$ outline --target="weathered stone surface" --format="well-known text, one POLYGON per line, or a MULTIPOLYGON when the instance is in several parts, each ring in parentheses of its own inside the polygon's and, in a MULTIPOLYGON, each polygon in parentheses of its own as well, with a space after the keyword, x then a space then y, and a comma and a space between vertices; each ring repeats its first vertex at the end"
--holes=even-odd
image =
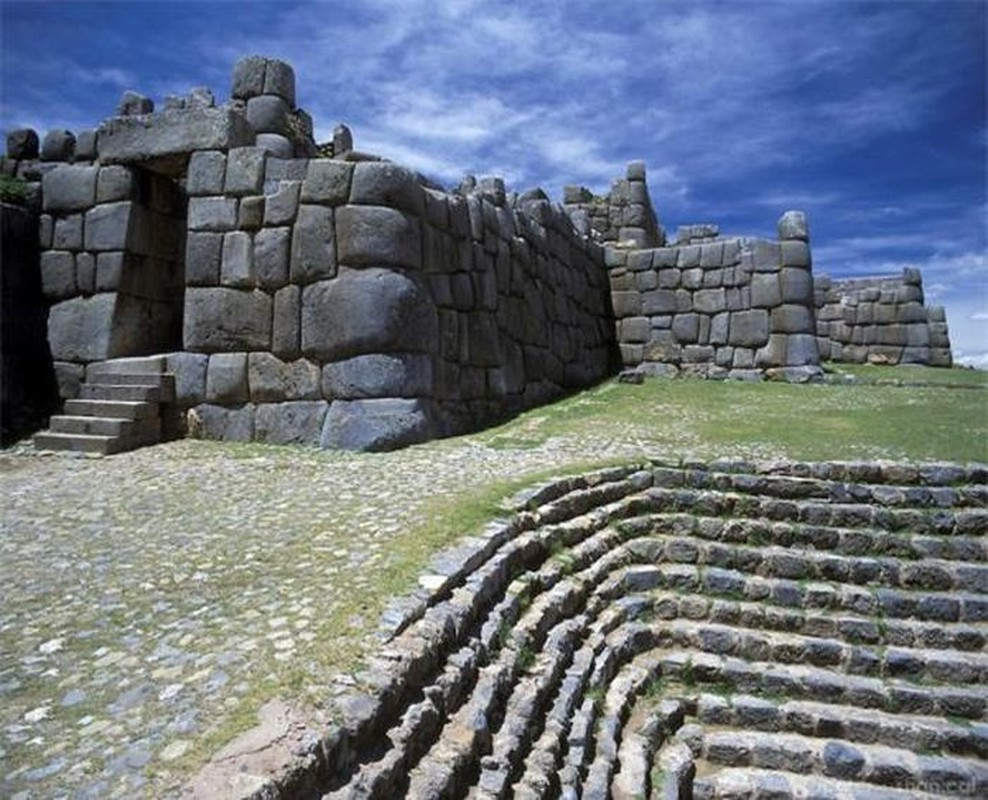
POLYGON ((99 128, 98 149, 99 159, 103 164, 124 163, 138 163, 171 156, 185 156, 199 150, 223 150, 252 144, 253 133, 244 116, 230 107, 212 108, 197 107, 162 111, 154 115, 135 117, 114 117, 104 122, 99 128))
POLYGON ((337 268, 333 209, 314 205, 302 205, 299 210, 297 222, 293 230, 290 273, 292 282, 303 284, 325 278, 336 276, 337 268))
POLYGON ((215 286, 219 284, 224 235, 220 233, 191 231, 187 234, 185 260, 185 278, 188 286, 215 286))
POLYGON ((320 370, 316 365, 303 359, 299 359, 286 362, 269 353, 250 353, 248 360, 248 382, 251 402, 266 403, 288 400, 320 399, 320 370))
POLYGON ((276 403, 264 403, 256 407, 254 423, 254 440, 273 444, 285 445, 290 444, 319 445, 325 420, 329 407, 329 402, 320 401, 300 401, 276 403))
POLYGON ((736 311, 731 314, 728 341, 732 345, 751 348, 760 347, 767 342, 769 334, 769 315, 767 310, 753 309, 748 311, 736 311))
POLYGON ((56 250, 66 250, 77 251, 83 248, 83 214, 73 214, 55 220, 51 247, 56 250))
POLYGON ((236 198, 218 197, 195 197, 189 199, 188 212, 188 227, 190 231, 204 230, 209 231, 227 231, 234 230, 237 226, 237 214, 238 202, 236 198))
POLYGON ((166 361, 166 371, 175 377, 175 402, 182 406, 189 406, 204 402, 206 394, 206 378, 209 355, 181 351, 168 354, 166 361))
POLYGON ((96 263, 95 291, 99 292, 116 291, 121 288, 125 262, 125 254, 121 252, 102 252, 97 254, 96 263))
POLYGON ((264 226, 274 226, 289 225, 294 221, 298 211, 300 185, 299 181, 283 181, 276 192, 267 196, 265 200, 264 226))
POLYGON ((226 167, 226 154, 216 151, 200 151, 192 154, 189 162, 186 189, 189 196, 217 195, 222 193, 225 179, 226 167))
POLYGON ((224 188, 225 194, 238 196, 247 195, 256 195, 261 193, 264 177, 265 154, 263 150, 252 146, 232 148, 227 155, 224 188))
POLYGON ((77 292, 76 279, 75 260, 72 253, 63 251, 48 251, 41 254, 41 286, 42 292, 46 298, 53 300, 63 299, 74 296, 77 292))
POLYGON ((263 95, 251 98, 247 101, 246 114, 247 121, 256 132, 285 135, 289 134, 288 118, 291 109, 287 102, 281 98, 274 95, 263 95))
POLYGON ((105 203, 131 199, 134 191, 134 177, 131 169, 120 165, 112 165, 99 168, 99 172, 97 180, 96 203, 105 203))
POLYGON ((812 312, 809 307, 803 305, 785 304, 772 309, 771 314, 771 329, 773 333, 804 333, 815 334, 815 326, 812 312))
POLYGON ((361 206, 349 205, 336 210, 338 260, 349 266, 375 265, 420 268, 422 263, 421 225, 418 219, 394 209, 377 206, 361 206))
POLYGON ((76 137, 75 157, 76 161, 92 162, 97 156, 98 133, 94 130, 83 130, 78 133, 76 137))
POLYGON ((809 237, 808 225, 805 213, 800 211, 793 211, 792 210, 784 213, 780 218, 778 224, 778 234, 780 240, 793 240, 808 241, 809 237))
POLYGON ((78 297, 53 305, 49 313, 48 336, 53 358, 62 361, 88 362, 108 358, 114 355, 111 345, 111 334, 117 295, 110 293, 100 293, 87 298, 78 297))
POLYGON ((363 400, 337 400, 332 403, 325 419, 320 441, 321 446, 326 448, 361 451, 386 451, 434 438, 436 432, 430 408, 426 401, 418 399, 367 399, 363 400))
POLYGON ((245 231, 255 231, 262 227, 266 204, 266 197, 262 196, 248 196, 240 198, 237 217, 237 227, 245 231))
POLYGON ((40 152, 40 160, 49 162, 73 160, 75 153, 75 137, 73 133, 67 130, 54 129, 47 132, 42 141, 40 152))
POLYGON ((89 295, 93 294, 96 288, 96 260, 93 254, 82 252, 75 255, 76 277, 76 282, 79 292, 85 295, 89 295))
POLYGON ((291 159, 295 153, 295 148, 291 140, 284 135, 273 133, 259 133, 256 137, 255 146, 269 155, 284 159, 291 159))
POLYGON ((354 164, 324 159, 315 159, 310 161, 301 190, 301 202, 306 203, 316 203, 335 206, 344 204, 348 201, 354 169, 354 164))
POLYGON ((437 346, 438 326, 436 312, 423 288, 404 275, 380 268, 368 268, 358 271, 344 269, 336 280, 322 281, 306 287, 303 291, 301 341, 303 354, 324 362, 334 361, 368 353, 402 351, 433 352, 437 346))
POLYGON ((249 291, 225 288, 207 288, 191 287, 186 289, 183 338, 185 349, 199 352, 267 350, 271 345, 272 315, 272 298, 261 291, 249 291))
POLYGON ((199 438, 213 439, 240 442, 247 442, 252 440, 254 433, 254 421, 255 409, 253 405, 248 404, 238 408, 225 408, 221 406, 210 404, 201 404, 192 408, 198 418, 199 438))
POLYGON ((206 401, 223 405, 234 405, 246 402, 248 398, 247 373, 247 353, 216 353, 209 357, 206 381, 206 401))
POLYGON ((322 371, 322 394, 329 399, 356 399, 380 397, 403 397, 407 398, 431 396, 433 392, 433 367, 432 356, 422 353, 384 353, 363 355, 325 365, 322 371))
POLYGON ((362 162, 355 165, 349 201, 353 204, 387 206, 420 215, 424 212, 424 192, 415 174, 406 168, 387 162, 362 162))
POLYGON ((768 273, 757 273, 752 275, 750 287, 751 295, 751 307, 756 308, 774 308, 782 303, 782 293, 778 274, 768 273))
POLYGON ((799 304, 809 308, 813 306, 813 279, 812 274, 808 269, 785 267, 780 271, 782 302, 799 304))
POLYGON ((253 288, 255 282, 252 238, 248 233, 241 231, 233 231, 223 235, 222 257, 220 275, 220 284, 236 288, 253 288))
POLYGON ((131 249, 133 244, 130 234, 132 227, 131 223, 135 208, 131 202, 118 202, 95 206, 85 214, 84 233, 85 250, 94 251, 131 249))
POLYGON ((293 358, 300 355, 301 287, 295 285, 288 285, 278 290, 274 296, 274 314, 272 336, 272 352, 282 358, 293 358))
POLYGON ((96 203, 96 185, 99 169, 95 167, 63 164, 45 173, 42 179, 43 207, 46 211, 62 213, 89 209, 96 203))
POLYGON ((248 56, 237 61, 234 66, 231 93, 233 98, 246 100, 264 93, 265 89, 265 74, 268 60, 261 56, 248 56))
POLYGON ((39 135, 31 128, 20 128, 8 131, 6 139, 6 153, 8 158, 20 160, 25 159, 36 159, 39 155, 39 135))
POLYGON ((265 228, 255 234, 253 244, 254 269, 258 286, 265 289, 279 289, 288 282, 291 229, 287 227, 265 228))
POLYGON ((290 64, 276 59, 268 59, 266 65, 263 88, 265 94, 278 96, 286 101, 290 106, 294 106, 296 98, 295 79, 294 71, 290 64))
POLYGON ((154 104, 151 98, 131 90, 127 90, 123 94, 116 110, 117 116, 130 116, 150 114, 154 111, 154 104))

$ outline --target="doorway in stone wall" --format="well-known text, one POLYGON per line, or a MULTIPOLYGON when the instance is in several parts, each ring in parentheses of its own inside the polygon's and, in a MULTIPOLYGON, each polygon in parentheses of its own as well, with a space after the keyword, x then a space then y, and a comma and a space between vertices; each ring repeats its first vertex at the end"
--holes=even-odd
POLYGON ((187 198, 183 187, 169 175, 143 167, 133 166, 130 222, 127 237, 127 247, 122 256, 119 288, 113 323, 113 353, 138 356, 181 350, 185 277, 184 265, 187 225, 187 198))

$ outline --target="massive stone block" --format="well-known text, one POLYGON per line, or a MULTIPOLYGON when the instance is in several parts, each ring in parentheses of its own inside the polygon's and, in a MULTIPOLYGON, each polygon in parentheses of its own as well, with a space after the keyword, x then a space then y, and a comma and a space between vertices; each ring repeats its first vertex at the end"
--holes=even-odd
POLYGON ((45 211, 63 212, 86 210, 95 204, 98 167, 63 164, 45 173, 42 178, 43 207, 45 211))
POLYGON ((364 355, 325 365, 322 371, 322 390, 325 397, 332 399, 356 399, 380 397, 414 397, 431 396, 433 392, 433 356, 421 353, 383 353, 364 355))
POLYGON ((769 315, 766 310, 754 309, 745 311, 737 311, 731 314, 728 343, 735 346, 751 348, 760 347, 767 342, 769 335, 769 315))
POLYGON ((290 227, 266 228, 261 230, 254 236, 253 251, 254 268, 258 285, 266 289, 279 289, 287 283, 289 273, 290 227))
POLYGON ((211 108, 191 107, 166 110, 156 114, 126 117, 116 117, 106 120, 99 128, 98 153, 101 164, 138 163, 177 156, 182 167, 185 163, 185 157, 195 151, 206 150, 223 150, 252 144, 254 135, 243 114, 231 107, 211 108))
POLYGON ((175 402, 182 406, 188 406, 200 403, 205 400, 207 368, 209 359, 208 355, 182 351, 168 354, 166 361, 166 371, 175 376, 175 402))
POLYGON ((354 204, 386 206, 421 215, 424 210, 424 191, 415 174, 406 168, 387 162, 361 162, 355 166, 350 194, 350 202, 354 204))
POLYGON ((417 218, 391 208, 376 206, 361 206, 349 205, 336 210, 337 236, 337 250, 339 262, 348 266, 381 265, 415 268, 421 267, 422 257, 421 224, 417 218))
POLYGON ((428 440, 438 434, 429 402, 419 399, 389 399, 337 400, 332 403, 325 419, 320 441, 322 447, 360 451, 387 451, 428 440))
POLYGON ((438 345, 438 324, 436 311, 423 288, 406 275, 380 268, 368 268, 363 270, 341 270, 338 279, 318 282, 304 288, 302 297, 301 345, 304 354, 324 362, 333 361, 367 353, 405 351, 434 352, 438 345))
POLYGON ((272 352, 276 355, 283 358, 294 358, 300 354, 301 287, 294 285, 288 285, 278 290, 274 296, 274 313, 272 335, 272 352))
POLYGON ((226 162, 225 154, 215 151, 201 151, 193 154, 189 162, 186 189, 189 196, 212 195, 217 195, 222 192, 225 180, 226 162))
POLYGON ((263 187, 265 155, 264 151, 257 147, 249 146, 231 149, 227 156, 224 189, 225 193, 231 195, 258 195, 263 187))
POLYGON ((210 356, 207 369, 206 386, 206 400, 211 403, 236 405, 246 402, 248 398, 247 373, 247 353, 218 353, 210 356))
POLYGON ((48 337, 54 360, 61 361, 88 362, 109 358, 116 354, 111 349, 111 337, 118 296, 113 293, 100 293, 87 298, 77 297, 55 305, 49 311, 48 328, 48 337))
POLYGON ((324 428, 324 423, 330 403, 319 400, 259 404, 256 408, 254 420, 254 440, 273 444, 293 444, 318 445, 324 428))
POLYGON ((320 382, 320 370, 316 365, 303 359, 286 362, 269 353, 259 352, 250 354, 248 358, 248 382, 251 402, 266 403, 287 400, 321 399, 320 382))
POLYGON ((299 210, 298 219, 293 231, 291 261, 291 280, 296 283, 307 283, 324 278, 331 278, 336 274, 337 266, 335 242, 335 232, 332 209, 313 205, 302 205, 299 210))
POLYGON ((260 291, 249 291, 225 288, 205 288, 191 287, 186 290, 183 338, 185 349, 202 352, 267 350, 271 345, 272 315, 272 301, 270 296, 260 291))
POLYGON ((316 203, 333 206, 345 204, 349 198, 354 166, 350 163, 324 159, 310 160, 301 191, 301 202, 306 203, 316 203))

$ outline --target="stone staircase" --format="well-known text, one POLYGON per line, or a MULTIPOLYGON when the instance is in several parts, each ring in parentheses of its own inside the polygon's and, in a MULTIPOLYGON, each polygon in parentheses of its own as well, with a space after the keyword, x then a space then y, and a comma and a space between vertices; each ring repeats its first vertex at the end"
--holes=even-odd
POLYGON ((65 401, 64 414, 51 417, 50 429, 34 435, 34 444, 37 449, 80 452, 105 455, 122 452, 157 443, 161 440, 161 405, 173 401, 175 394, 174 376, 165 372, 165 358, 161 356, 123 358, 90 364, 86 371, 86 379, 80 388, 80 397, 65 401))
POLYGON ((861 463, 759 464, 726 461, 703 465, 641 464, 546 484, 515 499, 508 515, 434 560, 417 593, 393 604, 382 619, 382 647, 361 672, 341 679, 332 694, 338 724, 299 761, 253 797, 396 798, 715 798, 903 798, 988 795, 988 469, 985 465, 861 463))

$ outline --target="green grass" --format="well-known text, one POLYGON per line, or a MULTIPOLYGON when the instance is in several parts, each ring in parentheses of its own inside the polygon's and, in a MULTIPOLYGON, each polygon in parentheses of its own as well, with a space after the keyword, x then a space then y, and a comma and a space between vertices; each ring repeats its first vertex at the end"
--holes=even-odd
POLYGON ((988 371, 957 367, 948 369, 917 366, 892 366, 861 364, 827 363, 823 369, 831 375, 849 375, 863 382, 886 382, 907 384, 918 383, 926 383, 934 385, 945 385, 988 388, 988 371))

